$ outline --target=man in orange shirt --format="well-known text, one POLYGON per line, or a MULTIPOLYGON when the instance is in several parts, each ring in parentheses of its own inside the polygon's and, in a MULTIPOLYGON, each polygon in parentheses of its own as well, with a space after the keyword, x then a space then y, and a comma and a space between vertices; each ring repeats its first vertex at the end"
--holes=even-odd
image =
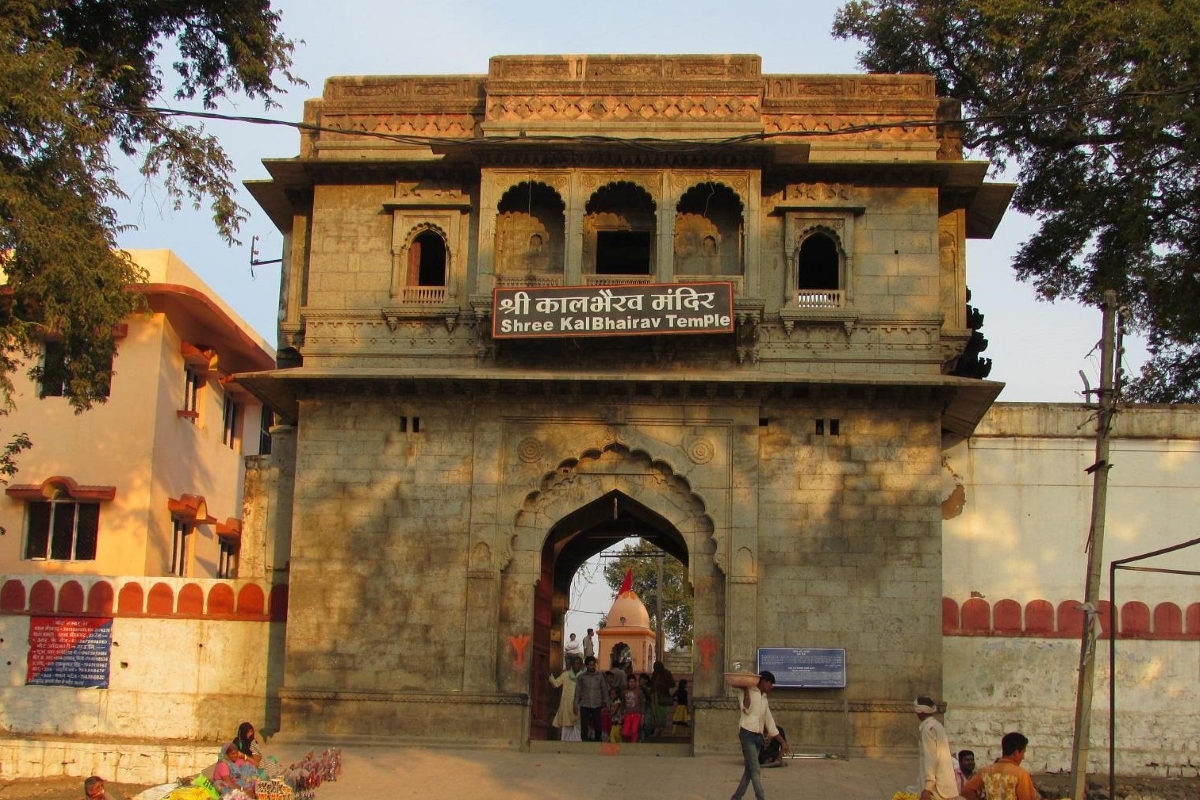
POLYGON ((991 765, 979 769, 963 786, 961 794, 965 800, 980 800, 981 794, 986 796, 988 800, 1040 800, 1040 796, 1033 784, 1030 774, 1020 765, 1024 758, 1028 742, 1028 738, 1018 732, 1010 732, 1001 739, 1002 757, 991 765))

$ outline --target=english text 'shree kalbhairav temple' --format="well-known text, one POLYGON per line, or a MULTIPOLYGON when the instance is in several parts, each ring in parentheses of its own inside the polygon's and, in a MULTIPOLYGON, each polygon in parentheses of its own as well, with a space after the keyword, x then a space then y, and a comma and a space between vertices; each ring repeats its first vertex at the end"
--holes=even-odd
POLYGON ((931 76, 763 75, 758 56, 496 56, 485 75, 332 78, 307 108, 299 158, 268 161, 271 178, 250 188, 285 236, 279 370, 241 378, 295 430, 287 645, 281 697, 283 732, 485 741, 516 746, 549 734, 548 672, 558 668, 570 578, 583 561, 627 535, 643 536, 685 563, 695 603, 695 752, 734 748, 737 708, 722 679, 734 662, 754 665, 759 648, 841 648, 848 668, 845 689, 778 689, 771 705, 800 748, 868 752, 913 745, 912 698, 919 692, 940 696, 942 677, 942 520, 938 481, 944 450, 968 436, 1002 386, 952 374, 968 339, 965 241, 992 235, 1013 188, 984 182, 988 164, 962 159, 957 104, 937 97, 931 76))

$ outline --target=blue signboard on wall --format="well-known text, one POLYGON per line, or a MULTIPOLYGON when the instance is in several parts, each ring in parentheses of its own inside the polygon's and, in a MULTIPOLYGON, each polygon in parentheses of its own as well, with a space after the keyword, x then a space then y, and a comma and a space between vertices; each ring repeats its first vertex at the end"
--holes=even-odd
POLYGON ((771 671, 776 677, 775 686, 782 688, 846 688, 846 650, 841 648, 759 648, 757 658, 758 671, 771 671))
POLYGON ((109 667, 112 637, 112 618, 99 618, 30 617, 30 625, 27 685, 65 686, 87 688, 109 688, 109 667))

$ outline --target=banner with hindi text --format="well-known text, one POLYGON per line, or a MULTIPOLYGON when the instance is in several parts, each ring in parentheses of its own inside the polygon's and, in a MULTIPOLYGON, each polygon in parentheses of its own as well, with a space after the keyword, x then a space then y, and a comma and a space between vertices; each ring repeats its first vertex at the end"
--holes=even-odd
POLYGON ((734 331, 733 284, 728 282, 707 283, 641 284, 593 286, 498 288, 494 290, 492 336, 497 339, 595 336, 729 333, 734 331))
POLYGON ((30 624, 27 685, 64 686, 86 688, 108 688, 110 655, 112 640, 112 618, 30 617, 30 624))

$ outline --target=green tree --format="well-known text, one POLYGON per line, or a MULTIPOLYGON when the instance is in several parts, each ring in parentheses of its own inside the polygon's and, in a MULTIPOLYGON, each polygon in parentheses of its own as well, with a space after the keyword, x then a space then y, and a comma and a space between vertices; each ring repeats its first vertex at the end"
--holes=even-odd
MULTIPOLYGON (((124 195, 115 178, 114 153, 140 159, 143 175, 160 175, 174 208, 209 200, 216 229, 231 244, 245 215, 234 199, 233 166, 214 137, 172 115, 153 110, 164 92, 165 78, 158 59, 171 52, 173 99, 213 108, 227 95, 242 94, 270 106, 280 90, 276 75, 297 83, 289 71, 293 44, 276 32, 280 18, 265 0, 7 0, 0 4, 0 255, 6 282, 0 300, 0 414, 12 409, 12 374, 24 364, 35 363, 44 338, 58 340, 64 359, 65 394, 78 413, 105 399, 115 352, 114 327, 140 306, 128 286, 145 280, 141 271, 115 248, 120 223, 111 205, 124 195)), ((0 460, 0 478, 12 475, 22 440, 18 435, 0 460)), ((37 365, 29 371, 38 380, 37 365)))
POLYGON ((1133 329, 1147 335, 1151 358, 1130 388, 1133 398, 1161 402, 1198 402, 1200 396, 1200 162, 1200 3, 1177 0, 855 0, 842 7, 835 18, 834 35, 866 42, 859 63, 872 72, 932 73, 940 94, 962 102, 964 146, 1004 165, 1011 160, 1019 179, 1014 206, 1037 219, 1040 227, 1015 255, 1014 268, 1045 299, 1072 298, 1098 306, 1104 290, 1113 288, 1130 312, 1133 329))
MULTIPOLYGON (((620 557, 609 560, 604 569, 604 578, 614 592, 619 588, 628 570, 633 570, 633 589, 645 604, 650 615, 652 629, 657 629, 656 605, 657 589, 655 555, 664 552, 642 538, 634 543, 627 543, 620 557)), ((664 554, 663 595, 664 639, 677 647, 691 647, 694 633, 692 598, 687 584, 685 567, 679 560, 664 554)))

